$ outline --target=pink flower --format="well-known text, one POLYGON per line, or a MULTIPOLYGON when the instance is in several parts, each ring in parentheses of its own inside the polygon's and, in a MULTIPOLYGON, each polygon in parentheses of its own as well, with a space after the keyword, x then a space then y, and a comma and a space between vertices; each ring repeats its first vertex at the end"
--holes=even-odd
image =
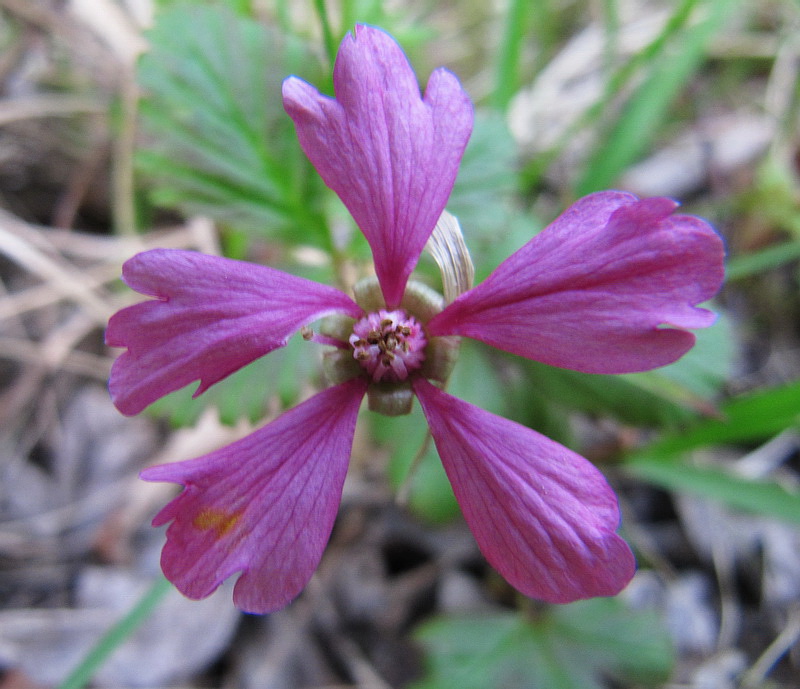
POLYGON ((155 517, 155 526, 171 522, 162 556, 163 572, 187 597, 203 598, 238 571, 233 601, 245 611, 263 613, 283 607, 302 591, 320 561, 338 509, 360 405, 364 395, 417 396, 466 520, 487 560, 514 586, 528 596, 559 603, 620 592, 633 575, 636 563, 626 543, 616 533, 620 518, 616 497, 598 470, 584 458, 531 430, 452 397, 427 379, 440 379, 435 348, 461 335, 525 357, 584 372, 619 373, 645 370, 675 361, 694 344, 688 329, 711 325, 714 314, 695 306, 714 295, 722 282, 723 245, 715 233, 702 219, 673 214, 677 204, 665 198, 642 199, 612 190, 584 197, 502 264, 483 282, 440 310, 416 312, 405 300, 414 288, 408 280, 450 194, 472 125, 472 104, 454 76, 443 68, 434 72, 421 99, 415 75, 398 45, 382 30, 360 26, 342 42, 334 70, 335 100, 321 95, 310 85, 291 76, 283 84, 284 105, 295 123, 301 145, 326 183, 338 193, 372 247, 380 293, 366 308, 338 290, 266 267, 184 251, 159 249, 137 255, 125 264, 122 277, 131 288, 155 298, 121 310, 109 321, 107 344, 128 349, 114 363, 109 386, 114 403, 124 414, 135 414, 165 394, 199 379, 198 394, 237 369, 283 345, 300 328, 331 313, 350 326, 345 334, 315 338, 338 346, 339 381, 243 439, 197 459, 146 469, 143 479, 179 483, 184 490, 155 517))

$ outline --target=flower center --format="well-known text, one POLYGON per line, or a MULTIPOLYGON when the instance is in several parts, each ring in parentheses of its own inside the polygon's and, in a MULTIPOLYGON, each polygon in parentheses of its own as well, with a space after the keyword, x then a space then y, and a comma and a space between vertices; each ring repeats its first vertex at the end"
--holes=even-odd
POLYGON ((353 356, 367 372, 374 382, 396 382, 406 380, 410 373, 420 368, 425 358, 426 337, 418 321, 401 309, 390 311, 382 309, 367 315, 355 323, 349 341, 353 349, 353 356))

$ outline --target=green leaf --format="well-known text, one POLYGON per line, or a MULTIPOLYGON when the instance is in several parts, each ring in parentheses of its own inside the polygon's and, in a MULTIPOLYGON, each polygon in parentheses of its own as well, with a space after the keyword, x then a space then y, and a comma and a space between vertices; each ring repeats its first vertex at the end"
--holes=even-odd
POLYGON ((630 461, 627 465, 627 470, 635 476, 670 490, 680 491, 723 502, 732 507, 769 517, 796 523, 800 523, 800 493, 788 489, 777 482, 749 479, 736 476, 720 467, 698 466, 685 461, 665 462, 663 458, 649 459, 642 457, 630 461))
POLYGON ((287 346, 260 358, 214 385, 196 399, 191 398, 196 385, 191 385, 170 394, 150 405, 148 412, 160 417, 167 418, 174 427, 192 426, 207 407, 217 407, 222 422, 231 425, 244 418, 256 423, 265 416, 271 400, 278 399, 282 408, 289 408, 297 399, 301 388, 314 374, 317 368, 319 350, 317 346, 297 335, 289 340, 287 346))
POLYGON ((476 264, 482 262, 482 257, 488 247, 496 247, 510 232, 515 210, 512 205, 512 200, 518 188, 517 165, 517 146, 502 116, 496 113, 477 111, 472 135, 461 162, 458 175, 447 206, 448 210, 457 217, 462 228, 476 264))
POLYGON ((567 605, 546 608, 542 614, 531 619, 513 613, 482 616, 438 618, 420 627, 415 635, 427 650, 427 676, 413 685, 413 689, 485 689, 603 689, 606 676, 652 686, 668 678, 672 664, 672 654, 667 634, 660 620, 654 614, 631 611, 616 599, 596 599, 567 605))
POLYGON ((679 453, 708 445, 759 442, 766 440, 787 428, 796 427, 800 421, 800 381, 781 387, 757 392, 735 398, 720 406, 718 416, 693 423, 679 433, 668 434, 646 449, 647 456, 668 458, 679 453))
POLYGON ((413 513, 430 523, 437 524, 450 522, 460 514, 460 510, 447 475, 432 441, 412 476, 408 503, 413 513))
MULTIPOLYGON (((553 612, 554 626, 565 637, 585 650, 586 660, 592 663, 596 669, 622 680, 634 681, 646 685, 656 685, 667 679, 671 672, 673 660, 671 644, 664 623, 656 614, 648 611, 632 611, 619 599, 599 598, 556 608, 553 612)), ((565 654, 565 662, 570 662, 570 654, 565 654)), ((580 655, 577 651, 572 657, 580 655)))
POLYGON ((620 376, 585 374, 532 362, 526 364, 532 392, 568 409, 576 409, 588 413, 611 416, 625 423, 637 426, 652 426, 670 427, 683 426, 694 419, 699 411, 708 413, 710 406, 706 400, 719 392, 729 375, 733 358, 733 338, 729 321, 721 315, 718 323, 710 328, 696 332, 697 342, 694 348, 677 362, 652 372, 632 374, 620 376))
POLYGON ((335 62, 337 46, 330 23, 328 15, 327 6, 325 0, 314 0, 314 4, 321 26, 325 48, 331 66, 335 62))
POLYGON ((792 261, 800 259, 800 241, 788 241, 756 251, 731 258, 728 262, 726 270, 726 277, 728 281, 746 278, 778 267, 792 261))
POLYGON ((552 367, 536 362, 526 362, 525 367, 529 382, 530 393, 566 410, 578 410, 587 413, 613 417, 624 423, 639 426, 658 427, 662 426, 673 427, 686 422, 694 416, 694 411, 687 406, 681 405, 670 396, 662 394, 654 387, 641 386, 635 377, 588 374, 552 367))
POLYGON ((529 214, 506 208, 500 208, 495 218, 501 218, 503 223, 499 226, 495 226, 495 221, 491 221, 485 225, 481 225, 478 232, 472 232, 465 228, 465 235, 469 249, 475 263, 476 277, 476 284, 480 283, 498 266, 513 253, 519 249, 543 229, 544 225, 536 218, 529 214), (482 236, 478 233, 485 228, 494 228, 491 233, 482 236))
POLYGON ((147 34, 151 48, 140 60, 137 76, 144 94, 141 104, 141 123, 147 144, 137 153, 137 165, 151 188, 155 202, 189 213, 204 213, 229 226, 297 241, 298 226, 303 230, 303 242, 327 246, 327 230, 321 214, 316 209, 321 185, 298 145, 292 124, 282 107, 281 82, 288 74, 305 74, 316 63, 303 45, 223 6, 183 3, 172 5, 158 13, 154 28, 147 34))
POLYGON ((492 96, 493 105, 501 110, 505 110, 514 94, 519 87, 519 63, 524 41, 526 18, 528 12, 534 13, 537 7, 547 9, 547 4, 541 1, 532 3, 527 0, 512 0, 508 3, 503 30, 503 34, 499 47, 494 92, 492 96))
POLYGON ((369 413, 368 418, 375 441, 389 453, 388 476, 393 488, 406 491, 409 508, 417 515, 428 522, 439 523, 448 521, 459 514, 459 508, 433 442, 428 436, 428 425, 417 403, 409 416, 387 417, 377 413, 369 413))
MULTIPOLYGON (((390 418, 376 414, 370 415, 372 429, 378 443, 386 448, 390 454, 388 472, 391 483, 396 489, 409 480, 408 493, 409 506, 419 516, 431 522, 439 523, 451 520, 459 514, 460 510, 432 439, 428 438, 428 427, 417 403, 412 414, 404 417, 390 418), (420 458, 415 459, 423 447, 424 451, 420 458)), ((507 386, 499 379, 495 368, 487 357, 485 348, 477 342, 465 340, 461 344, 459 359, 448 385, 449 393, 499 415, 508 415, 510 399, 507 386)))
POLYGON ((495 414, 506 416, 510 414, 508 391, 508 383, 499 378, 497 368, 488 355, 493 351, 485 345, 465 337, 461 342, 458 361, 447 385, 447 391, 451 394, 495 414))
POLYGON ((691 450, 713 445, 761 442, 788 428, 797 427, 800 422, 800 381, 787 386, 755 393, 735 399, 721 406, 719 417, 695 422, 679 433, 670 433, 651 445, 628 456, 625 461, 626 470, 636 476, 668 489, 685 491, 724 502, 733 507, 794 522, 800 522, 800 494, 775 481, 746 479, 735 475, 721 466, 700 466, 691 461, 691 450))

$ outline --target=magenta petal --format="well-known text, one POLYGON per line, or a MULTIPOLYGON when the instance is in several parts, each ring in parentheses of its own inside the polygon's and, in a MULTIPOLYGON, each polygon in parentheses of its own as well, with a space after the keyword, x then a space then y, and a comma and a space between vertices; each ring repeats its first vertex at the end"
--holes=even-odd
POLYGON ((667 198, 638 199, 633 195, 612 191, 595 193, 578 201, 538 235, 500 265, 484 282, 458 298, 427 325, 430 335, 460 334, 478 339, 504 350, 553 365, 593 373, 621 373, 646 370, 673 362, 692 347, 695 337, 683 329, 705 327, 713 323, 714 314, 695 305, 711 298, 720 288, 724 274, 724 247, 721 239, 707 223, 697 217, 672 214, 678 204, 667 198))
POLYGON ((629 582, 635 571, 635 560, 625 541, 615 534, 620 518, 616 497, 599 471, 584 458, 530 429, 487 412, 447 394, 422 379, 414 381, 414 388, 428 421, 436 446, 465 518, 486 558, 512 585, 527 596, 555 603, 565 603, 580 599, 617 594, 629 582))
POLYGON ((259 357, 286 344, 287 339, 301 327, 318 318, 336 312, 358 317, 362 311, 349 297, 337 290, 263 266, 181 250, 155 249, 137 255, 123 265, 123 279, 132 289, 157 298, 122 309, 109 320, 105 342, 111 346, 128 348, 113 364, 109 384, 112 399, 119 410, 128 415, 136 414, 157 399, 196 380, 201 380, 195 397, 218 381, 259 357))
POLYGON ((394 39, 383 31, 369 26, 356 26, 355 35, 348 34, 341 44, 334 70, 335 100, 320 94, 315 88, 293 76, 283 82, 284 107, 295 123, 301 146, 327 185, 338 194, 365 235, 373 251, 376 272, 390 309, 399 304, 408 278, 449 197, 472 126, 473 114, 471 103, 455 76, 442 68, 432 73, 423 100, 414 72, 394 39))
POLYGON ((197 599, 208 596, 230 575, 242 570, 234 590, 234 604, 247 612, 266 613, 287 605, 307 583, 319 563, 337 513, 352 446, 357 413, 367 384, 361 379, 355 379, 322 392, 243 439, 197 459, 153 467, 141 473, 144 480, 176 482, 186 488, 156 516, 153 523, 157 526, 171 521, 161 559, 164 573, 186 597, 197 599))

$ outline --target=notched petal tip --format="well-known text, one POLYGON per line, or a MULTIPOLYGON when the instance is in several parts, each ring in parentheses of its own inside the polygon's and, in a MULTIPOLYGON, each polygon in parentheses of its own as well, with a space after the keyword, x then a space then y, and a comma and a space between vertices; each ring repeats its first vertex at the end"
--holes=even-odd
POLYGON ((358 410, 367 385, 361 378, 327 389, 243 439, 195 460, 147 468, 140 474, 144 480, 174 482, 184 486, 180 494, 160 511, 154 520, 155 526, 170 523, 162 556, 162 570, 181 592, 193 599, 203 598, 215 590, 225 578, 242 571, 234 589, 235 605, 250 613, 267 613, 284 606, 301 592, 320 560, 336 516, 352 444, 358 410))
POLYGON ((694 338, 682 330, 710 326, 714 320, 707 310, 697 306, 717 294, 724 276, 724 244, 707 222, 689 215, 675 215, 676 201, 666 198, 639 199, 623 192, 598 192, 577 201, 549 226, 499 266, 484 282, 461 296, 428 324, 430 335, 465 335, 530 359, 583 372, 611 374, 644 371, 674 362, 692 346, 694 338))
POLYGON ((141 253, 125 263, 124 278, 137 291, 156 298, 124 308, 110 318, 105 339, 110 346, 127 348, 112 365, 109 387, 115 405, 124 414, 136 414, 158 399, 195 381, 201 381, 195 396, 252 361, 284 345, 293 333, 314 320, 337 312, 357 317, 362 311, 348 296, 338 290, 259 265, 189 251, 160 249, 141 253))
POLYGON ((636 225, 646 225, 658 222, 670 216, 680 205, 676 200, 666 197, 652 197, 640 199, 631 194, 632 203, 620 206, 611 215, 608 222, 611 227, 617 224, 630 223, 636 225))
POLYGON ((301 146, 327 185, 339 195, 372 247, 376 271, 387 305, 393 309, 400 303, 408 277, 415 267, 424 246, 449 197, 472 126, 472 104, 455 77, 444 72, 434 72, 423 100, 415 74, 402 50, 390 35, 379 29, 362 25, 342 41, 334 69, 335 102, 292 80, 284 83, 284 100, 287 111, 294 120, 301 146))

